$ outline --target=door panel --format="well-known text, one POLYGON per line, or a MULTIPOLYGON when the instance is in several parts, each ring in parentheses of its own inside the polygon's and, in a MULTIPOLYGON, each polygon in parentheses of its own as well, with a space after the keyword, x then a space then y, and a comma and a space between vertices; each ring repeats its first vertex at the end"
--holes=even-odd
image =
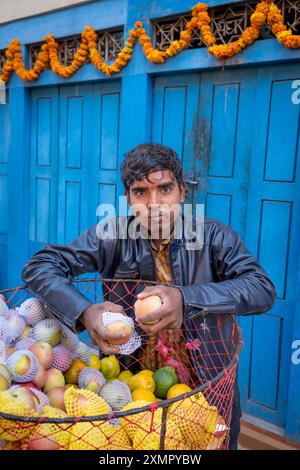
POLYGON ((57 175, 58 159, 57 155, 58 141, 58 127, 59 123, 58 108, 58 88, 39 89, 32 90, 31 107, 31 138, 30 161, 30 176, 29 239, 29 254, 33 254, 48 242, 56 242, 56 235, 57 213, 56 207, 57 203, 57 175))
POLYGON ((65 87, 60 90, 59 107, 60 122, 59 139, 58 187, 57 242, 62 244, 67 243, 74 239, 77 235, 88 227, 90 219, 89 209, 90 199, 90 191, 89 170, 91 150, 91 126, 90 117, 92 109, 92 88, 89 84, 81 87, 76 86, 72 87, 65 87))
MULTIPOLYGON (((183 165, 184 174, 187 181, 194 180, 194 174, 195 166, 194 162, 197 157, 198 125, 198 112, 199 90, 200 83, 199 79, 199 75, 191 74, 177 75, 169 77, 156 77, 154 84, 153 107, 152 134, 152 142, 160 143, 171 147, 176 151, 183 165)), ((193 185, 187 185, 187 201, 192 203, 193 185)))
POLYGON ((255 92, 255 73, 247 70, 247 74, 236 71, 232 73, 225 72, 207 73, 201 74, 201 82, 199 116, 200 141, 199 154, 196 160, 196 178, 199 182, 194 201, 205 205, 205 214, 229 224, 243 236, 245 228, 247 198, 251 144, 251 122, 249 118, 253 112, 255 92))
POLYGON ((0 267, 1 265, 0 274, 0 288, 7 288, 7 270, 8 256, 7 252, 8 236, 9 212, 8 187, 8 145, 10 132, 9 117, 9 103, 0 105, 0 267))

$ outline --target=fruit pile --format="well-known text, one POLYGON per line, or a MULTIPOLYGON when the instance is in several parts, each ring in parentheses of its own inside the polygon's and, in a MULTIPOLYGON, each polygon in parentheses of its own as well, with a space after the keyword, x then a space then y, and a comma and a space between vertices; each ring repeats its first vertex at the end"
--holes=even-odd
POLYGON ((121 370, 117 357, 113 355, 99 359, 96 351, 79 341, 78 337, 56 319, 50 318, 49 313, 38 299, 32 298, 26 300, 17 310, 9 310, 4 300, 0 298, 0 414, 14 415, 14 420, 0 415, 0 449, 58 450, 131 449, 160 450, 163 421, 163 409, 159 404, 160 400, 170 399, 182 395, 182 399, 169 405, 165 429, 165 449, 194 449, 221 448, 228 430, 216 408, 209 405, 202 393, 186 397, 183 395, 191 391, 188 385, 179 383, 174 367, 166 366, 155 371, 141 370, 134 375, 128 370, 121 370), (40 418, 32 422, 17 420, 18 417, 40 418), (47 418, 61 418, 63 422, 42 422, 47 418), (120 411, 125 411, 129 414, 118 419, 115 415, 120 411), (144 407, 148 409, 133 414, 132 410, 144 407), (100 415, 106 415, 106 419, 94 419, 100 415), (87 421, 81 421, 82 417, 92 417, 87 421))

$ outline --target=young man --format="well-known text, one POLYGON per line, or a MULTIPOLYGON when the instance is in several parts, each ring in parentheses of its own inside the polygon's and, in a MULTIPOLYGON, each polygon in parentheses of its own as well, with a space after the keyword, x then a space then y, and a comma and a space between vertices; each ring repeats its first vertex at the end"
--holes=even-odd
MULTIPOLYGON (((178 237, 175 230, 177 221, 186 222, 179 209, 186 197, 181 163, 173 149, 157 144, 142 144, 127 154, 121 167, 126 196, 134 215, 125 219, 126 237, 121 236, 118 227, 114 237, 102 237, 96 225, 86 231, 69 245, 48 245, 33 256, 26 264, 23 273, 23 280, 36 295, 40 297, 57 318, 75 331, 81 331, 85 328, 94 342, 98 344, 104 354, 113 354, 119 351, 108 343, 110 339, 102 323, 102 313, 107 310, 122 312, 122 306, 107 302, 93 304, 72 286, 71 278, 89 272, 99 272, 105 278, 131 277, 157 281, 164 284, 146 288, 139 296, 158 295, 162 298, 162 307, 144 317, 144 324, 140 325, 149 336, 148 353, 143 358, 145 365, 151 367, 155 342, 151 341, 160 331, 175 333, 184 324, 198 321, 222 336, 222 341, 216 337, 216 344, 220 344, 231 336, 230 319, 237 315, 246 315, 267 312, 274 303, 276 296, 274 285, 266 273, 247 249, 238 234, 228 226, 216 220, 205 217, 202 225, 203 243, 193 246, 184 232, 178 237), (139 237, 129 236, 130 227, 135 220, 143 235, 139 237), (220 316, 225 319, 221 331, 215 327, 220 316), (172 282, 176 287, 167 284, 172 282)), ((230 433, 230 449, 236 449, 239 431, 240 409, 238 388, 236 383, 230 433)), ((193 356, 193 367, 201 375, 201 365, 193 356)), ((189 340, 197 339, 201 341, 200 326, 195 338, 191 332, 189 340)))

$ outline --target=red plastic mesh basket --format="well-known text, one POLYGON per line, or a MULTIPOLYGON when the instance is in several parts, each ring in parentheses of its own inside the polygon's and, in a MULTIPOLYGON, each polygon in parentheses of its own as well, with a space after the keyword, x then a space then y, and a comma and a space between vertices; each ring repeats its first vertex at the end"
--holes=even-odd
MULTIPOLYGON (((142 401, 133 401, 120 411, 114 411, 97 394, 84 390, 70 389, 64 394, 68 416, 62 414, 53 408, 46 406, 42 415, 22 414, 22 410, 7 410, 0 405, 0 448, 8 450, 33 448, 69 450, 122 450, 126 449, 139 450, 223 450, 228 448, 234 389, 238 359, 242 346, 241 330, 235 321, 234 315, 217 315, 211 315, 205 320, 200 316, 185 322, 180 331, 164 332, 151 338, 138 328, 142 341, 141 347, 129 356, 118 356, 122 371, 129 370, 134 374, 145 368, 155 370, 160 367, 169 366, 174 367, 180 382, 187 383, 192 390, 170 399, 164 399, 149 403, 142 401)), ((134 319, 133 305, 136 299, 136 295, 148 285, 155 285, 155 282, 127 279, 82 279, 73 281, 76 287, 94 302, 110 301, 122 305, 126 314, 134 319)), ((17 307, 33 294, 23 287, 3 291, 9 309, 17 307)))

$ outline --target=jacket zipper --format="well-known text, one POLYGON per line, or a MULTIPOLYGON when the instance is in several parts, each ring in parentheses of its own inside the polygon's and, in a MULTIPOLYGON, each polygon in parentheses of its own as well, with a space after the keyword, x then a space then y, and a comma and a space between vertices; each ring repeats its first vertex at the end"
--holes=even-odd
POLYGON ((232 306, 232 309, 235 310, 236 306, 235 302, 228 301, 230 302, 221 302, 214 304, 209 305, 209 307, 207 306, 202 306, 198 304, 190 303, 187 304, 188 306, 197 308, 197 309, 201 310, 201 314, 202 312, 205 317, 209 312, 214 313, 222 312, 223 310, 222 306, 232 306))
MULTIPOLYGON (((221 305, 233 305, 231 306, 235 307, 235 302, 229 301, 227 302, 219 302, 215 304, 210 304, 209 307, 213 307, 213 308, 217 307, 216 308, 221 305)), ((199 309, 199 304, 189 303, 187 305, 195 307, 198 307, 199 309)), ((206 309, 208 308, 203 306, 204 309, 206 309)), ((201 305, 200 307, 202 307, 201 305)))

